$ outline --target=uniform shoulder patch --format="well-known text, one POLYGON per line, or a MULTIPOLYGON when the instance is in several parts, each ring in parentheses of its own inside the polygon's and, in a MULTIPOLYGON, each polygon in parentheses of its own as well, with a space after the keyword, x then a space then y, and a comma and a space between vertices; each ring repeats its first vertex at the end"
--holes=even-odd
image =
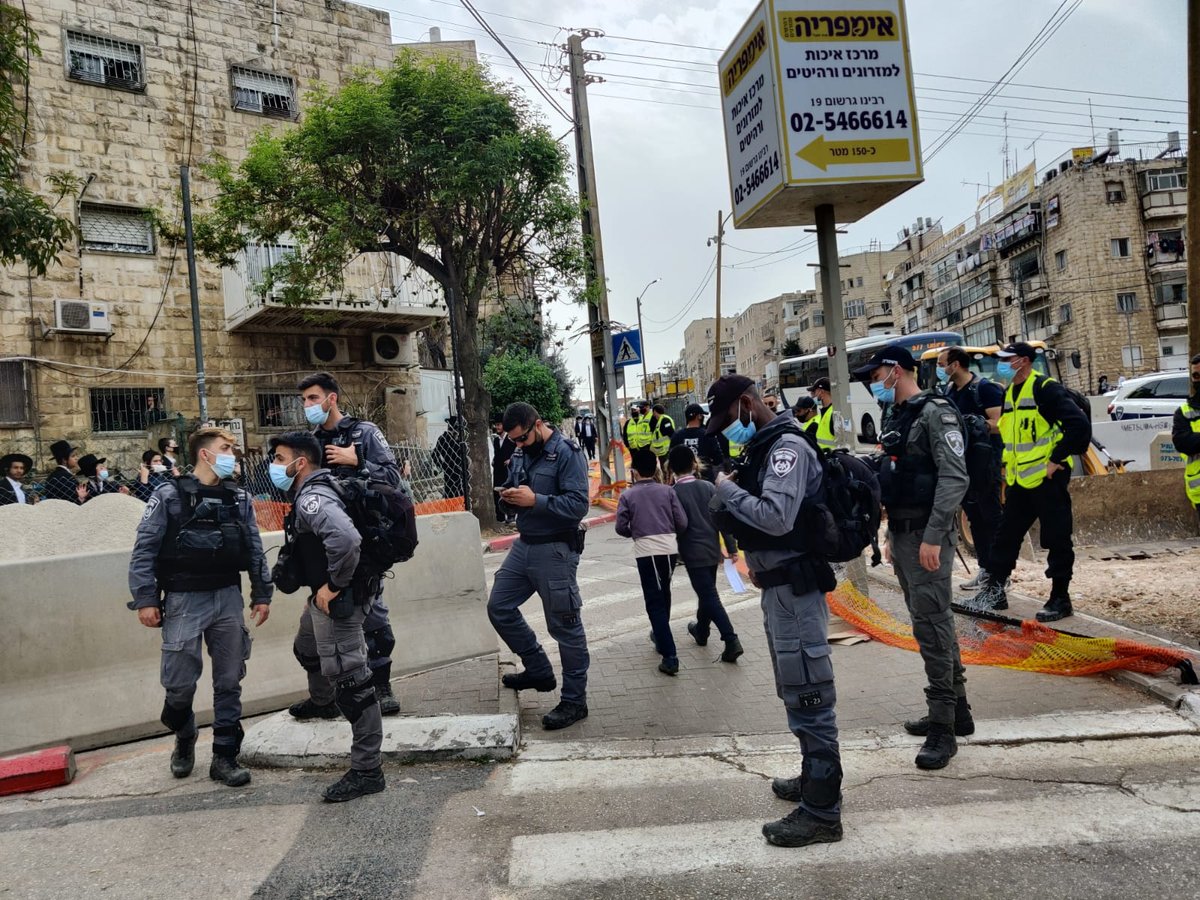
POLYGON ((155 510, 161 502, 160 498, 156 496, 152 496, 147 502, 142 518, 142 520, 147 520, 152 516, 155 510))
POLYGON ((951 412, 945 412, 941 414, 941 420, 942 424, 953 425, 958 423, 958 416, 951 412))
POLYGON ((951 450, 957 456, 962 458, 965 454, 965 444, 963 436, 960 431, 955 430, 945 432, 945 439, 951 450))
POLYGON ((796 450, 790 447, 777 447, 771 452, 770 463, 771 469, 777 477, 783 477, 789 474, 795 467, 798 461, 798 454, 796 450))
POLYGON ((306 514, 311 515, 315 514, 319 511, 321 503, 321 499, 320 495, 314 492, 309 494, 300 504, 301 510, 306 514))

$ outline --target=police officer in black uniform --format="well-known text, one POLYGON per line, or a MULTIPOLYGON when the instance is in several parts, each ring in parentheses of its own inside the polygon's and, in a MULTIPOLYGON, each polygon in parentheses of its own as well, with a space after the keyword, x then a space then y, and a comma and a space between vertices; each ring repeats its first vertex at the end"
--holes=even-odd
MULTIPOLYGON (((298 385, 306 418, 322 448, 324 464, 335 477, 366 477, 400 488, 402 480, 399 466, 381 430, 374 423, 341 413, 338 404, 341 389, 334 377, 325 371, 305 377, 298 385)), ((401 711, 390 681, 395 640, 381 586, 373 597, 363 623, 373 681, 383 715, 396 715, 401 711)), ((298 719, 333 718, 339 713, 333 703, 319 704, 312 696, 290 707, 289 713, 298 719)))
POLYGON ((161 682, 167 693, 160 720, 175 733, 176 745, 169 764, 174 777, 183 778, 192 772, 197 731, 192 703, 202 668, 202 642, 206 642, 211 660, 214 702, 212 778, 232 787, 249 783, 251 773, 236 762, 243 735, 241 725, 241 684, 250 654, 251 638, 244 622, 240 572, 248 571, 251 585, 251 617, 258 627, 267 620, 273 591, 250 496, 232 482, 234 436, 222 429, 209 427, 196 431, 188 441, 195 474, 162 484, 151 495, 138 528, 130 562, 129 581, 133 598, 128 607, 137 611, 140 623, 148 627, 162 627, 161 682))

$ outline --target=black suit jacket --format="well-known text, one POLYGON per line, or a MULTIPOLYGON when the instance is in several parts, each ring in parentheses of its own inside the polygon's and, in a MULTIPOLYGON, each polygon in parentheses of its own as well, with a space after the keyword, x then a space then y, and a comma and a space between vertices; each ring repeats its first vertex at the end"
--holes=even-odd
POLYGON ((46 479, 43 486, 43 494, 45 499, 57 499, 78 504, 80 502, 77 493, 77 487, 78 483, 74 475, 62 467, 58 467, 46 479))
MULTIPOLYGON (((10 483, 7 477, 0 476, 0 506, 5 505, 13 505, 17 503, 17 496, 10 483)), ((28 487, 23 486, 26 504, 31 504, 35 501, 33 493, 28 487)))

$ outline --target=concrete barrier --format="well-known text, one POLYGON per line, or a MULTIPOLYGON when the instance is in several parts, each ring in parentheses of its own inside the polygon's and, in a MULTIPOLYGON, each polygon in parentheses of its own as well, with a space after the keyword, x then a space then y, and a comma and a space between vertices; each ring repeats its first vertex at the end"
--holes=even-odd
POLYGON ((1197 535, 1197 516, 1185 494, 1181 470, 1176 469, 1161 470, 1072 479, 1070 485, 1074 519, 1074 537, 1077 545, 1103 545, 1189 538, 1197 535))
MULTIPOLYGON (((77 750, 164 732, 159 720, 163 698, 158 678, 161 639, 159 630, 142 627, 125 604, 129 598, 127 575, 129 547, 89 553, 0 562, 0 754, 64 742, 77 750)), ((498 643, 486 615, 486 589, 477 519, 466 512, 419 517, 420 545, 415 558, 395 568, 396 577, 386 580, 385 593, 396 638, 394 676, 497 651, 498 643)), ((304 596, 276 594, 268 623, 252 631, 254 643, 242 692, 246 715, 280 709, 305 693, 305 678, 291 651, 304 596)), ((202 723, 211 722, 211 684, 207 659, 194 706, 202 723)), ((279 532, 263 535, 270 560, 283 538, 279 532)), ((22 522, 32 528, 38 516, 22 515, 22 522)), ((132 535, 116 535, 131 547, 132 535)))

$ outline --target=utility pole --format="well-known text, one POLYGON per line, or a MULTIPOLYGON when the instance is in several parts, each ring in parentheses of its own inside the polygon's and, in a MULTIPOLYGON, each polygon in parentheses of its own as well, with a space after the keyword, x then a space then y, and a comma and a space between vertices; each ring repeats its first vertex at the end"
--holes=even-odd
POLYGON ((637 310, 638 330, 641 343, 641 360, 643 372, 643 396, 648 392, 646 387, 648 380, 646 360, 646 342, 645 333, 643 329, 641 311, 641 302, 642 298, 650 286, 658 282, 661 278, 655 278, 644 287, 642 291, 638 296, 636 302, 637 310))
MULTIPOLYGON (((1187 167, 1188 171, 1187 199, 1189 212, 1200 211, 1200 130, 1200 12, 1194 3, 1189 2, 1187 28, 1188 132, 1189 138, 1187 167)), ((1187 308, 1188 322, 1189 360, 1200 352, 1200 253, 1190 247, 1187 256, 1188 300, 1187 308), (1196 299, 1189 296, 1193 290, 1197 291, 1196 299)), ((1196 225, 1191 230, 1196 234, 1196 225)))
POLYGON ((185 233, 185 243, 188 272, 193 335, 196 366, 196 380, 199 405, 199 416, 201 423, 208 421, 208 409, 205 368, 203 352, 198 290, 198 279, 196 265, 191 204, 189 166, 182 165, 180 171, 185 233))
POLYGON ((721 359, 722 355, 723 335, 721 304, 722 272, 722 250, 725 218, 723 211, 718 210, 718 228, 716 238, 716 304, 715 313, 716 317, 715 330, 716 330, 714 380, 720 379, 722 372, 721 359))
POLYGON ((611 342, 611 332, 594 166, 586 90, 589 82, 602 79, 586 75, 585 68, 586 59, 600 59, 598 54, 584 54, 582 44, 585 37, 598 36, 597 32, 584 30, 582 34, 571 34, 568 39, 569 67, 574 117, 579 190, 583 204, 581 217, 584 240, 590 242, 591 262, 587 272, 587 284, 596 294, 596 302, 588 304, 593 376, 599 397, 596 404, 599 424, 601 483, 606 484, 625 480, 623 452, 616 450, 613 454, 613 471, 607 467, 607 454, 613 440, 618 434, 617 389, 611 342))

